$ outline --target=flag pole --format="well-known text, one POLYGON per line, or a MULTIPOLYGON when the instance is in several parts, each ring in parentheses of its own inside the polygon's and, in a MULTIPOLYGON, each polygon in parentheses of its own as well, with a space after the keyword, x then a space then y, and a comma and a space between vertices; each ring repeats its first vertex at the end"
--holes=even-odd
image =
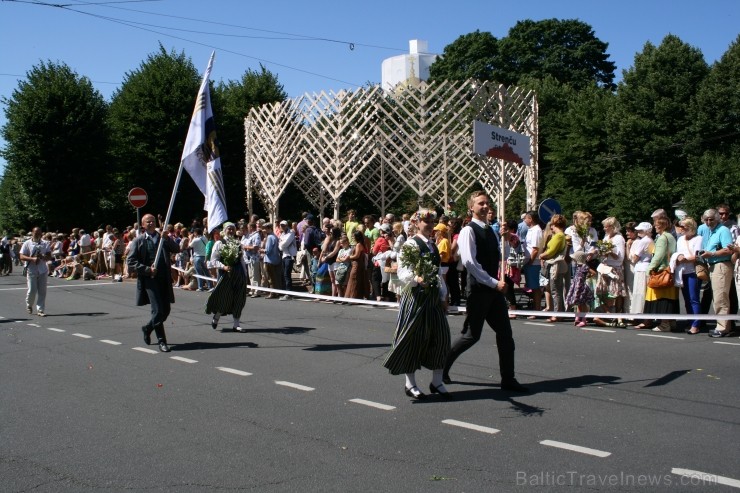
POLYGON ((162 229, 161 236, 157 249, 154 263, 153 267, 156 268, 158 261, 160 257, 163 245, 164 233, 168 224, 169 224, 171 215, 173 209, 174 203, 179 185, 180 180, 182 175, 183 165, 182 160, 179 167, 169 205, 168 209, 162 229))

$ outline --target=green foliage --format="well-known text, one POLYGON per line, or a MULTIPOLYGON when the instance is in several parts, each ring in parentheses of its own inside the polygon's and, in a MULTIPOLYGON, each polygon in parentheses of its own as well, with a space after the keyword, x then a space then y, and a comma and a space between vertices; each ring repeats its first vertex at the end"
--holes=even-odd
POLYGON ((664 208, 667 212, 671 210, 673 192, 662 171, 637 166, 632 168, 614 172, 610 186, 600 191, 609 198, 610 207, 607 215, 616 217, 623 225, 629 221, 643 221, 648 218, 655 209, 664 208))
POLYGON ((228 211, 232 218, 246 216, 244 120, 252 107, 283 101, 288 97, 277 77, 261 65, 259 71, 248 69, 239 81, 222 82, 215 86, 212 95, 213 109, 219 136, 221 160, 228 211))
MULTIPOLYGON (((118 218, 133 216, 134 212, 126 200, 128 190, 135 186, 140 186, 148 192, 149 200, 146 210, 164 215, 167 210, 200 83, 201 77, 190 59, 183 53, 167 52, 161 44, 158 52, 148 56, 139 68, 126 74, 122 87, 114 93, 110 108, 110 126, 112 133, 112 152, 115 158, 115 210, 110 212, 118 218)), ((202 218, 203 196, 188 176, 182 176, 173 214, 176 218, 202 218)))
POLYGON ((684 177, 688 168, 688 157, 685 145, 692 137, 689 109, 695 94, 709 70, 701 52, 685 43, 673 35, 667 35, 657 48, 648 42, 641 53, 636 54, 634 67, 624 72, 624 78, 618 87, 616 104, 609 117, 609 138, 611 152, 621 156, 620 163, 625 166, 639 166, 662 173, 670 182, 677 182, 684 177))
POLYGON ((711 151, 691 160, 689 176, 683 186, 683 195, 687 211, 697 217, 705 210, 716 206, 721 203, 728 203, 737 210, 740 203, 740 189, 737 185, 737 178, 740 174, 740 143, 731 148, 721 151, 711 151))
POLYGON ((723 151, 732 148, 740 139, 740 34, 720 59, 711 68, 709 73, 702 83, 692 105, 691 112, 691 119, 694 123, 693 127, 695 140, 699 151, 723 151))
POLYGON ((507 85, 516 84, 525 76, 537 79, 543 79, 550 76, 561 83, 578 88, 587 86, 594 82, 601 86, 609 88, 613 87, 615 64, 608 60, 609 56, 607 52, 608 44, 598 39, 590 25, 578 20, 547 19, 539 21, 526 20, 518 22, 498 44, 499 52, 498 60, 494 64, 494 79, 507 85))
POLYGON ((435 61, 430 68, 430 80, 465 80, 469 79, 484 80, 493 80, 494 66, 498 53, 497 40, 491 33, 476 31, 461 36, 444 48, 443 55, 435 61))
POLYGON ((70 228, 72 221, 83 221, 86 225, 103 219, 100 214, 99 201, 105 192, 106 158, 108 147, 108 130, 106 124, 107 107, 101 95, 86 77, 80 77, 65 64, 42 62, 30 70, 9 99, 3 98, 7 122, 1 130, 8 145, 1 151, 8 165, 0 188, 3 192, 0 204, 0 223, 5 227, 28 229, 38 224, 47 230, 70 228))

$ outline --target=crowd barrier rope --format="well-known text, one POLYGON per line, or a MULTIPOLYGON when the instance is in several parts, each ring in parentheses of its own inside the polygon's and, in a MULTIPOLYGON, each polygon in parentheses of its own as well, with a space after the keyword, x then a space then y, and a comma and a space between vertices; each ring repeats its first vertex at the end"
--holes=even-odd
MULTIPOLYGON (((731 320, 740 321, 740 314, 722 315, 711 314, 707 315, 691 314, 646 314, 587 312, 546 312, 534 310, 508 310, 509 314, 519 316, 535 316, 541 318, 549 317, 572 318, 578 317, 582 318, 617 319, 682 320, 731 320)), ((336 303, 356 305, 363 305, 398 309, 398 302, 391 302, 357 299, 315 294, 306 292, 284 290, 252 285, 248 285, 249 290, 282 295, 286 295, 296 298, 303 298, 336 303)), ((466 307, 450 306, 447 314, 459 314, 466 313, 466 307)), ((193 273, 192 277, 198 278, 216 283, 218 279, 193 273)), ((172 265, 172 269, 183 273, 187 272, 183 269, 172 265)))

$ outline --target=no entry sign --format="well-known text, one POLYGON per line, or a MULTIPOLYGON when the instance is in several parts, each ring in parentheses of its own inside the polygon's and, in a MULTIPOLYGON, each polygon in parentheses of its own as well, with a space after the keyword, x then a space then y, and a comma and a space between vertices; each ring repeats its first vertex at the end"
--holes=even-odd
POLYGON ((143 188, 135 187, 129 191, 128 198, 131 205, 135 208, 141 208, 145 206, 148 201, 148 197, 146 192, 143 188))

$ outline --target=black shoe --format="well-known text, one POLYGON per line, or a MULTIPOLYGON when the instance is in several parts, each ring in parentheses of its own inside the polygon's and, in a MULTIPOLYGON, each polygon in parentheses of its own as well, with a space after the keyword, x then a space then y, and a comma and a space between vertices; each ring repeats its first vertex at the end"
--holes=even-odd
POLYGON ((452 381, 448 374, 443 374, 443 375, 442 379, 444 384, 451 384, 452 382, 452 381))
POLYGON ((713 330, 708 333, 709 337, 716 338, 720 338, 729 336, 732 332, 728 330, 726 331, 720 331, 716 329, 714 330, 713 330))
POLYGON ((501 389, 504 390, 513 392, 528 393, 529 389, 518 382, 514 377, 510 379, 502 380, 501 385, 501 389))
POLYGON ((452 400, 454 399, 453 395, 449 392, 445 390, 444 392, 440 390, 440 388, 435 386, 431 383, 430 382, 429 388, 431 393, 434 394, 439 394, 443 399, 448 400, 452 400))
POLYGON ((143 339, 146 345, 150 345, 151 343, 151 332, 149 324, 141 327, 141 329, 143 333, 143 339))
POLYGON ((160 341, 159 344, 159 348, 161 352, 169 352, 171 351, 166 342, 160 341))
POLYGON ((212 317, 211 325, 214 330, 216 330, 218 326, 218 319, 217 319, 214 317, 216 316, 212 317))
POLYGON ((410 388, 404 386, 405 393, 407 396, 417 400, 422 400, 426 398, 426 395, 422 392, 420 390, 417 386, 414 386, 410 388))

